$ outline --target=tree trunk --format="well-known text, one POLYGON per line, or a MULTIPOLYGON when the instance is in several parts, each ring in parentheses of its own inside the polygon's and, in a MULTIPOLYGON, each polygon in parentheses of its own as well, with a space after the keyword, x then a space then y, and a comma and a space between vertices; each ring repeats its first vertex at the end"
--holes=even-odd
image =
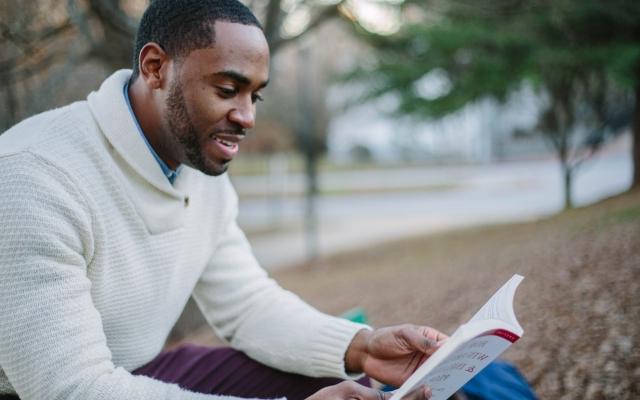
POLYGON ((1 72, 0 79, 6 91, 6 115, 4 118, 0 116, 0 134, 17 122, 18 114, 18 103, 16 91, 15 82, 12 82, 11 75, 13 68, 8 69, 8 70, 1 72))
POLYGON ((318 192, 317 177, 317 153, 315 137, 315 115, 312 105, 310 84, 313 71, 312 70, 311 50, 308 45, 301 44, 298 71, 298 88, 300 117, 298 132, 298 141, 301 151, 305 158, 306 184, 306 196, 305 231, 307 250, 307 262, 313 262, 319 256, 318 219, 316 205, 316 200, 318 192))
POLYGON ((568 210, 574 207, 571 187, 572 185, 572 174, 573 170, 565 163, 562 164, 563 172, 563 177, 564 189, 565 197, 564 210, 568 210))
POLYGON ((640 84, 639 82, 635 88, 635 105, 633 117, 632 134, 632 148, 633 170, 633 174, 632 189, 640 190, 640 84))

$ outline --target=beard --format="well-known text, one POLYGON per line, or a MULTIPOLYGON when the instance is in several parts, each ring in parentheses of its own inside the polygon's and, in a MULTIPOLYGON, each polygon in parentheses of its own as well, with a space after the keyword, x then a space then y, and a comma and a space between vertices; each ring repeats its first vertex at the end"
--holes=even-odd
POLYGON ((217 176, 226 172, 228 168, 228 162, 224 161, 208 160, 204 157, 202 146, 200 140, 200 135, 193 124, 189 115, 184 97, 181 83, 176 80, 171 85, 166 103, 168 127, 172 133, 176 145, 181 147, 182 151, 188 162, 184 162, 191 167, 198 170, 207 175, 213 176, 217 176))

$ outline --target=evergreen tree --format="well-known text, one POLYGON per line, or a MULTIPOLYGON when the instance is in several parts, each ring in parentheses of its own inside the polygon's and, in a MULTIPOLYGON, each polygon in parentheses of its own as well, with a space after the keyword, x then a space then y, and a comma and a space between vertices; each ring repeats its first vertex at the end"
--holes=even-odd
POLYGON ((605 142, 633 119, 634 145, 634 187, 640 186, 640 49, 640 2, 621 0, 566 0, 548 1, 518 0, 468 1, 458 0, 443 2, 404 2, 415 12, 420 7, 422 17, 417 21, 405 24, 401 31, 391 36, 378 36, 359 29, 360 33, 378 50, 379 59, 373 66, 353 71, 349 78, 367 82, 369 98, 392 92, 400 97, 396 112, 429 118, 444 116, 485 97, 503 100, 525 82, 530 82, 547 101, 537 128, 552 144, 563 167, 566 191, 565 207, 571 207, 570 185, 573 172, 605 142), (417 88, 417 83, 429 73, 436 73, 447 82, 447 90, 436 97, 425 97, 417 88))

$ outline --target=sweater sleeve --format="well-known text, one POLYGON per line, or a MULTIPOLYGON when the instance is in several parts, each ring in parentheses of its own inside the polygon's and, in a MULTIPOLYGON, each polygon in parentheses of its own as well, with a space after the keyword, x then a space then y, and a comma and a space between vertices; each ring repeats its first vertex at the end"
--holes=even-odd
POLYGON ((35 156, 24 154, 0 157, 0 169, 4 172, 0 183, 0 316, 0 366, 9 382, 22 400, 59 399, 150 399, 189 399, 193 400, 220 399, 224 397, 187 392, 176 386, 141 376, 134 376, 122 368, 114 366, 103 330, 100 314, 92 302, 91 283, 86 274, 94 251, 92 239, 92 221, 90 209, 73 184, 48 163, 35 156))
POLYGON ((212 327, 235 348, 245 352, 253 359, 280 370, 316 377, 356 378, 345 372, 344 357, 348 346, 357 332, 369 327, 321 313, 290 292, 283 289, 260 267, 253 254, 245 236, 236 223, 237 198, 232 190, 233 213, 211 261, 195 288, 194 298, 212 327))

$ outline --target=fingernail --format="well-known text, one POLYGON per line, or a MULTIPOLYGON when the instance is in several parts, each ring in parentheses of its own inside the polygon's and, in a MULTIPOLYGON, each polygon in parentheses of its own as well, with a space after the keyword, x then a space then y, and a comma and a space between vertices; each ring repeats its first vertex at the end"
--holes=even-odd
POLYGON ((430 387, 429 386, 425 386, 425 393, 426 397, 430 398, 432 395, 432 391, 430 387))

